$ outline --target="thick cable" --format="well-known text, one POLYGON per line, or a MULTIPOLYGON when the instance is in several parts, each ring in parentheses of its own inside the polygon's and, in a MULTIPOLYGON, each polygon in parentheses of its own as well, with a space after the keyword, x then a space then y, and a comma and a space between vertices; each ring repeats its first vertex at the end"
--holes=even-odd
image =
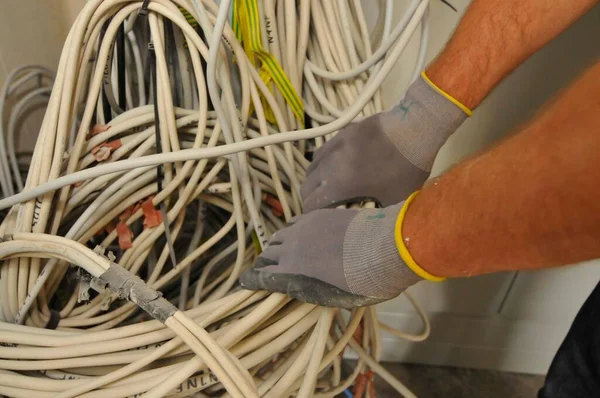
MULTIPOLYGON (((259 62, 249 59, 228 18, 228 2, 173 0, 89 0, 69 33, 23 192, 0 201, 0 207, 13 206, 0 226, 5 237, 0 249, 0 393, 18 396, 103 397, 158 396, 262 396, 266 395, 331 396, 351 385, 360 372, 376 368, 382 348, 374 309, 357 309, 344 318, 340 309, 326 309, 298 302, 276 293, 239 291, 236 282, 239 274, 252 265, 261 246, 293 216, 300 212, 300 186, 310 162, 305 157, 348 123, 384 109, 380 93, 382 83, 425 16, 427 1, 407 9, 403 28, 393 27, 390 1, 382 3, 382 46, 370 40, 360 2, 321 4, 302 0, 298 15, 291 1, 266 2, 258 7, 262 47, 270 51, 301 96, 312 128, 294 131, 298 122, 278 86, 267 80, 259 62), (344 349, 361 330, 359 367, 343 379, 340 365, 344 349), (346 80, 331 79, 307 68, 308 64, 340 74, 353 73, 367 61, 372 65, 346 80), (145 52, 150 38, 156 46, 156 83, 151 85, 152 58, 145 52), (120 109, 102 103, 102 91, 120 93, 113 98, 120 109), (162 181, 153 170, 162 164, 165 171, 162 181), (168 267, 170 253, 177 252, 177 262, 168 267), (193 27, 202 27, 206 40, 193 27)), ((429 331, 424 311, 415 305, 426 329, 417 337, 398 331, 397 336, 420 341, 429 331)), ((33 78, 30 72, 23 72, 9 88, 33 78)))

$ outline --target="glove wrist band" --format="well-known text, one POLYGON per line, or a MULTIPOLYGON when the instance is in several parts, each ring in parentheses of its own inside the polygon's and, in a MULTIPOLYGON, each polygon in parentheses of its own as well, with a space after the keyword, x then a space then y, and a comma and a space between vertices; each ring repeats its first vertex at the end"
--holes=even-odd
POLYGON ((402 234, 402 226, 404 218, 409 206, 419 192, 417 191, 410 195, 403 205, 396 220, 394 233, 395 241, 397 247, 401 258, 412 271, 420 277, 426 280, 436 282, 440 282, 446 279, 445 277, 439 277, 431 274, 416 263, 405 244, 402 234))
POLYGON ((422 78, 433 88, 437 91, 443 96, 451 102, 457 106, 468 116, 472 116, 473 111, 449 94, 443 90, 430 80, 424 71, 421 74, 422 78))

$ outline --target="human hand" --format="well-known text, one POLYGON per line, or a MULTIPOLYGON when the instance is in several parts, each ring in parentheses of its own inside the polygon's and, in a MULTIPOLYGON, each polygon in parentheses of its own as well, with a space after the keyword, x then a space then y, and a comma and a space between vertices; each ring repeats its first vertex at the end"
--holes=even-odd
POLYGON ((347 308, 370 305, 391 299, 422 279, 407 264, 403 257, 411 261, 410 255, 401 255, 397 245, 401 233, 397 224, 402 222, 401 210, 405 202, 381 209, 321 209, 292 219, 291 225, 274 234, 269 245, 259 256, 253 269, 246 271, 240 278, 241 287, 256 290, 266 290, 283 293, 302 301, 325 306, 347 308))
POLYGON ((408 195, 421 187, 428 177, 436 155, 446 140, 462 123, 471 112, 421 76, 408 90, 403 100, 393 109, 347 126, 317 151, 301 189, 305 212, 360 199, 375 199, 384 207, 405 199, 408 195))

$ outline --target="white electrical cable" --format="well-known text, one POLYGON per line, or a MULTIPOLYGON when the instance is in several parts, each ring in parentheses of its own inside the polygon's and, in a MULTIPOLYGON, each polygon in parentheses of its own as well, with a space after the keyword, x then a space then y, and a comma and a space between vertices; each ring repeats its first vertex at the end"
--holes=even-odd
MULTIPOLYGON (((211 0, 89 0, 80 13, 65 43, 54 85, 23 191, 0 200, 0 209, 10 209, 0 228, 0 395, 20 397, 41 396, 71 397, 190 396, 274 397, 283 396, 334 396, 352 385, 358 375, 372 369, 408 397, 413 394, 376 364, 382 352, 375 308, 360 308, 342 316, 345 310, 321 308, 277 294, 239 290, 235 282, 242 271, 253 264, 258 251, 285 222, 301 211, 299 189, 309 163, 305 156, 348 123, 384 109, 379 89, 421 22, 421 46, 415 69, 423 67, 427 32, 427 0, 412 0, 399 24, 392 26, 392 0, 382 3, 381 45, 371 40, 359 0, 324 2, 300 0, 298 16, 290 0, 255 2, 257 13, 240 19, 257 18, 265 50, 272 52, 302 100, 314 127, 303 129, 288 103, 290 96, 266 78, 259 61, 246 51, 248 28, 239 42, 229 19, 230 0, 216 4, 211 0), (360 357, 355 371, 342 377, 340 360, 347 345, 354 345, 360 357), (110 277, 115 273, 136 285, 124 294, 110 277), (161 307, 143 298, 155 291, 162 291, 161 307), (139 305, 162 322, 137 310, 139 305), (153 312, 166 306, 171 312, 153 312), (119 30, 125 39, 118 43, 119 30)), ((418 336, 381 326, 385 331, 418 342, 429 335, 429 323, 422 309, 409 296, 425 326, 418 336)), ((10 122, 6 143, 0 139, 0 151, 11 150, 15 122, 10 122)), ((9 193, 10 170, 2 169, 0 184, 9 193)), ((247 11, 236 0, 234 16, 247 11)), ((6 92, 30 75, 23 72, 6 92)), ((10 168, 18 163, 8 156, 10 168)), ((17 116, 26 105, 16 107, 17 116)))
MULTIPOLYGON (((380 71, 381 75, 365 88, 353 104, 345 110, 343 116, 326 125, 308 129, 282 133, 265 137, 261 137, 212 148, 189 149, 176 152, 153 155, 148 155, 134 159, 124 160, 101 165, 97 167, 71 173, 42 184, 0 201, 0 210, 10 207, 64 187, 93 178, 146 166, 154 166, 165 163, 173 163, 178 161, 195 160, 224 156, 257 148, 292 141, 296 141, 314 138, 337 131, 355 118, 369 99, 380 86, 402 52, 417 26, 427 7, 427 2, 423 0, 414 15, 407 28, 408 35, 403 35, 393 49, 380 71)), ((258 88, 264 88, 265 86, 257 82, 258 88)), ((268 94, 263 93, 268 99, 268 94)))

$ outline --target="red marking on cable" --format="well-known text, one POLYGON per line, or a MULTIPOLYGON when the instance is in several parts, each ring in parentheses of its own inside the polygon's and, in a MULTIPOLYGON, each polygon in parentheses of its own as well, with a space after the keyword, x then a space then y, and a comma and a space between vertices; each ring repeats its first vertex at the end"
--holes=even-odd
POLYGON ((375 389, 374 378, 374 374, 372 370, 370 370, 367 372, 368 384, 368 394, 370 398, 375 398, 375 389))
POLYGON ((366 375, 361 373, 362 374, 359 374, 356 380, 353 391, 353 397, 356 398, 362 398, 363 395, 368 381, 366 375))
POLYGON ((284 212, 283 213, 283 208, 280 201, 275 197, 272 195, 267 193, 264 197, 264 201, 270 206, 271 206, 273 215, 277 217, 279 217, 283 216, 284 212))
POLYGON ((162 214, 154 207, 153 200, 152 196, 142 203, 141 207, 145 217, 143 224, 145 228, 152 228, 157 226, 161 224, 163 220, 162 219, 162 214))
POLYGON ((92 148, 91 152, 94 157, 96 161, 100 162, 108 159, 110 156, 113 150, 117 149, 123 145, 120 139, 109 142, 104 142, 92 148))
POLYGON ((97 124, 93 126, 91 130, 86 137, 87 140, 91 139, 94 136, 98 134, 106 131, 110 129, 110 126, 106 125, 103 125, 97 124))
POLYGON ((102 143, 92 148, 91 153, 95 159, 96 161, 100 162, 105 160, 109 158, 110 154, 110 149, 103 146, 106 143, 102 143))
POLYGON ((115 139, 117 140, 110 141, 103 144, 103 147, 106 147, 112 149, 110 150, 115 150, 121 147, 122 146, 122 142, 121 139, 115 139))
POLYGON ((133 245, 132 241, 133 237, 133 233, 130 229, 125 222, 121 221, 117 224, 116 228, 118 239, 119 247, 124 250, 125 249, 130 249, 133 245))

